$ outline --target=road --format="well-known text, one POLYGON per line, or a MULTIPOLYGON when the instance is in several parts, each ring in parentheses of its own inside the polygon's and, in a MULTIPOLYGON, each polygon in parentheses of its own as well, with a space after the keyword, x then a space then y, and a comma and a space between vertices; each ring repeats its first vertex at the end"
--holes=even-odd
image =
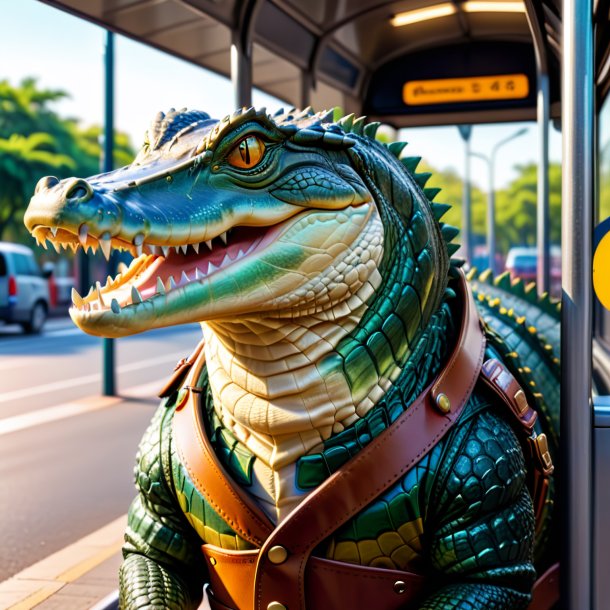
POLYGON ((196 325, 160 330, 115 341, 117 365, 117 392, 123 398, 101 399, 101 340, 81 333, 68 319, 49 320, 43 334, 35 337, 22 336, 9 327, 0 328, 0 482, 0 537, 3 551, 0 555, 0 581, 101 527, 125 513, 134 494, 132 478, 134 458, 138 442, 158 403, 155 395, 179 358, 188 355, 200 338, 200 329, 196 325))

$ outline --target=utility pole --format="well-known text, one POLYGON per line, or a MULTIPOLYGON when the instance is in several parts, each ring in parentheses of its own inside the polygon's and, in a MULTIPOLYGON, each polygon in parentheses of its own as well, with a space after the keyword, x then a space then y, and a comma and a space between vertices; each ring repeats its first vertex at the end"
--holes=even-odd
MULTIPOLYGON (((114 33, 107 30, 104 51, 104 110, 103 151, 101 163, 102 173, 112 171, 113 167, 114 132, 114 33)), ((115 371, 115 352, 114 339, 103 338, 103 386, 102 391, 104 396, 111 396, 116 394, 115 371)), ((112 254, 107 264, 108 275, 114 275, 116 268, 112 254)))

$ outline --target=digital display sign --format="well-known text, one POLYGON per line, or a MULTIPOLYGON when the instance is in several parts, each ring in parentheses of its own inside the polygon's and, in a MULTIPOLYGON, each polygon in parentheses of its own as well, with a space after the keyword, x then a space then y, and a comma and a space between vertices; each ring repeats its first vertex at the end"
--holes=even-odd
POLYGON ((501 75, 407 81, 403 87, 403 102, 409 106, 419 106, 461 102, 472 102, 494 100, 501 100, 522 99, 527 97, 530 91, 528 77, 524 74, 505 74, 501 75))

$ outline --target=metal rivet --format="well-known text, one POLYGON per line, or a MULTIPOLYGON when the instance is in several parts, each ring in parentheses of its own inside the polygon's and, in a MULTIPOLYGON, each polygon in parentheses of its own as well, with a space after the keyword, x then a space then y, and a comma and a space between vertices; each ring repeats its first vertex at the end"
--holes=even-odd
POLYGON ((436 398, 436 404, 439 409, 442 413, 446 413, 450 412, 451 408, 451 404, 449 399, 447 395, 441 392, 436 398))
POLYGON ((396 594, 402 594, 406 592, 407 586, 406 588, 406 583, 403 581, 399 580, 394 583, 393 588, 396 594))
POLYGON ((169 183, 173 182, 173 176, 169 175, 166 177, 166 181, 169 183))
POLYGON ((281 564, 288 558, 288 553, 286 549, 282 546, 277 545, 270 548, 267 554, 270 561, 274 564, 281 564))
POLYGON ((214 566, 218 563, 217 562, 216 558, 212 557, 210 557, 210 563, 213 567, 214 566))
POLYGON ((514 399, 516 403, 519 410, 519 414, 522 415, 528 410, 528 406, 527 399, 523 391, 524 390, 519 389, 514 395, 514 399))
POLYGON ((286 606, 278 602, 274 601, 267 605, 267 610, 287 610, 286 606))

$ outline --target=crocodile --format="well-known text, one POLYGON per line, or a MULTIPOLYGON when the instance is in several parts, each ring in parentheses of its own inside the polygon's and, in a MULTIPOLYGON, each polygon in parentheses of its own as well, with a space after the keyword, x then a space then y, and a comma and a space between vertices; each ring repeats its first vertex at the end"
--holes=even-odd
MULTIPOLYGON (((435 201, 440 189, 426 187, 430 174, 417 172, 419 157, 404 156, 405 142, 385 144, 375 139, 378 123, 327 112, 241 109, 219 121, 200 111, 181 109, 157 114, 132 165, 90 178, 41 178, 25 216, 25 224, 40 244, 102 251, 107 258, 117 248, 135 256, 128 268, 82 296, 74 291, 70 316, 83 331, 98 336, 121 337, 154 328, 200 322, 204 341, 197 384, 207 436, 216 455, 231 477, 274 523, 281 523, 308 495, 393 424, 442 369, 459 332, 457 286, 463 262, 455 257, 457 229, 441 221, 450 206, 435 201)), ((457 424, 405 475, 326 539, 314 554, 335 561, 426 574, 428 585, 409 609, 516 609, 528 606, 534 580, 557 555, 552 480, 545 498, 543 516, 536 523, 528 483, 529 461, 511 418, 491 394, 477 384, 457 424)), ((172 437, 172 424, 183 393, 179 383, 163 400, 141 442, 135 466, 136 497, 130 509, 120 574, 121 608, 196 608, 209 572, 200 550, 202 543, 234 551, 253 548, 198 485, 181 460, 172 437)), ((557 306, 506 275, 494 280, 471 272, 470 278, 487 337, 486 356, 500 360, 518 381, 539 414, 536 431, 548 434, 551 455, 557 455, 559 374, 557 306)))

